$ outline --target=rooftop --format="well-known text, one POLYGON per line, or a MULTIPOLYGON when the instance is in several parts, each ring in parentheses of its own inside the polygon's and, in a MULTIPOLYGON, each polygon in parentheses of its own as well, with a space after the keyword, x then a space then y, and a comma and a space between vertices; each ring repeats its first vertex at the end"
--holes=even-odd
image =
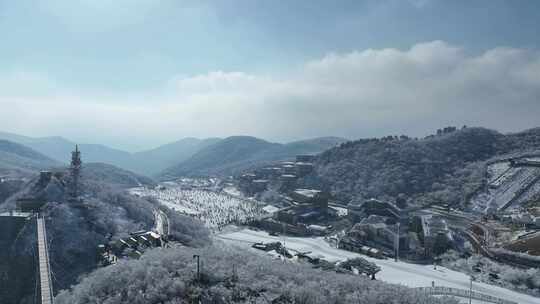
POLYGON ((310 198, 314 198, 317 195, 321 193, 321 191, 320 190, 310 189, 296 189, 294 192, 297 194, 310 198))

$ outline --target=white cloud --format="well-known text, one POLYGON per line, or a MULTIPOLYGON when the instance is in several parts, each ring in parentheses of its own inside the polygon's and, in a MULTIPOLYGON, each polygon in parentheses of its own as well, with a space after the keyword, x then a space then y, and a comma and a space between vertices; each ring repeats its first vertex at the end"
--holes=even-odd
POLYGON ((462 49, 440 41, 416 44, 408 50, 389 49, 356 51, 345 54, 329 54, 323 58, 306 63, 302 68, 287 75, 257 75, 238 72, 216 71, 194 76, 173 77, 159 94, 143 98, 119 96, 111 97, 61 95, 48 98, 0 96, 0 104, 4 110, 0 112, 1 128, 32 134, 33 130, 72 136, 83 134, 89 138, 119 141, 123 136, 125 143, 138 140, 145 142, 168 141, 184 136, 224 136, 236 134, 249 134, 278 140, 323 135, 339 135, 351 137, 377 136, 400 133, 421 135, 443 125, 480 125, 507 131, 536 126, 540 121, 540 52, 507 48, 496 48, 477 55, 469 55, 462 49))

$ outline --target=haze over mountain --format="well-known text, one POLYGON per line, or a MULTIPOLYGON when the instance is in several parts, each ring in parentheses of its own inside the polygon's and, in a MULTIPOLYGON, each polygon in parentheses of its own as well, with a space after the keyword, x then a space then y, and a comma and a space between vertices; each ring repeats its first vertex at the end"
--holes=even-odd
MULTIPOLYGON (((199 139, 190 137, 149 150, 133 153, 112 148, 99 144, 78 144, 83 154, 83 161, 87 163, 105 163, 148 176, 167 175, 177 176, 184 174, 200 174, 205 172, 213 174, 222 173, 229 173, 237 169, 246 168, 255 163, 262 163, 274 160, 285 159, 293 157, 297 154, 310 153, 318 153, 347 140, 336 137, 323 137, 292 142, 286 144, 272 143, 254 137, 244 136, 234 136, 224 139, 215 138, 199 139)), ((56 136, 39 138, 28 137, 10 133, 0 132, 0 139, 6 139, 26 146, 39 152, 60 163, 66 164, 70 161, 71 153, 76 143, 65 138, 56 136)))
MULTIPOLYGON (((85 162, 106 163, 142 174, 149 175, 153 175, 168 167, 180 162, 186 159, 202 148, 220 140, 216 138, 204 139, 186 138, 176 142, 164 145, 154 149, 135 153, 131 153, 99 144, 79 144, 79 148, 83 153, 85 162)), ((70 161, 71 153, 75 147, 76 143, 70 140, 57 136, 36 138, 14 134, 12 133, 0 132, 0 139, 6 139, 29 147, 44 154, 60 163, 66 164, 70 161)))
MULTIPOLYGON (((22 144, 42 153, 55 160, 62 163, 68 163, 71 157, 71 153, 77 143, 59 136, 44 137, 36 138, 10 133, 0 132, 0 138, 10 140, 22 144)), ((108 146, 97 144, 79 144, 80 149, 84 152, 84 160, 87 162, 103 162, 123 167, 127 167, 131 161, 131 154, 128 152, 108 147, 108 146)))
POLYGON ((185 138, 178 141, 160 146, 154 149, 135 153, 132 155, 133 161, 130 166, 132 170, 151 176, 155 175, 165 169, 186 160, 200 150, 221 140, 217 138, 200 139, 196 138, 185 138))
POLYGON ((47 168, 60 165, 60 163, 32 149, 17 143, 5 140, 0 140, 0 169, 5 170, 18 170, 22 171, 46 169, 47 168))
POLYGON ((259 165, 273 161, 290 159, 299 154, 316 154, 348 140, 336 137, 325 137, 293 142, 285 144, 273 143, 249 136, 233 136, 222 140, 201 150, 185 161, 163 171, 160 175, 161 178, 172 178, 187 175, 227 175, 235 173, 255 165, 259 165))

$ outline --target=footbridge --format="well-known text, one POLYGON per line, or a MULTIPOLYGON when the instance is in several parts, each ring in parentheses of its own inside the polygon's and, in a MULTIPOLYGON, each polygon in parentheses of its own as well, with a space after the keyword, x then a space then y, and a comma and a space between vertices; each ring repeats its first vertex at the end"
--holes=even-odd
POLYGON ((430 295, 436 295, 451 296, 465 298, 470 298, 478 301, 482 301, 487 303, 504 304, 519 304, 519 303, 499 298, 489 295, 473 291, 455 288, 446 287, 440 286, 435 287, 420 287, 415 289, 423 293, 430 295))
POLYGON ((49 254, 46 231, 45 222, 43 218, 38 216, 37 221, 38 250, 39 264, 39 280, 40 284, 41 304, 54 304, 54 299, 52 282, 51 277, 51 269, 49 259, 49 254))

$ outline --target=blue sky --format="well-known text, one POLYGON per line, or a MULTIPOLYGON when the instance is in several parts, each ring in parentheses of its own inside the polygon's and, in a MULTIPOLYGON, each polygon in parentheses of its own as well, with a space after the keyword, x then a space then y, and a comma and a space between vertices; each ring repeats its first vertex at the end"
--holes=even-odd
POLYGON ((540 45, 540 1, 453 1, 431 0, 349 1, 275 1, 90 0, 10 1, 0 0, 0 121, 1 130, 37 136, 62 135, 83 142, 101 142, 122 148, 136 150, 190 136, 204 137, 243 134, 258 136, 279 142, 312 136, 335 135, 353 138, 394 134, 424 135, 433 129, 448 124, 482 125, 508 132, 539 125, 540 45), (464 111, 451 109, 458 104, 464 111))

